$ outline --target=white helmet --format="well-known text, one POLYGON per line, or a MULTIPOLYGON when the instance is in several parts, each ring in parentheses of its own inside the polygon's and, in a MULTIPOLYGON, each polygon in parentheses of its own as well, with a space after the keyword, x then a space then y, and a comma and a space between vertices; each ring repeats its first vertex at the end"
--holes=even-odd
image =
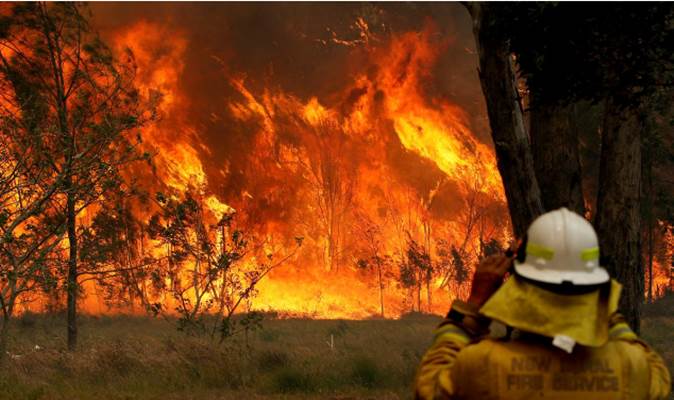
POLYGON ((599 265, 599 250, 597 236, 591 224, 581 216, 564 208, 542 214, 532 223, 528 230, 525 251, 526 256, 523 262, 514 261, 517 274, 535 281, 554 284, 561 284, 566 281, 576 285, 591 285, 605 283, 610 279, 606 270, 599 265))

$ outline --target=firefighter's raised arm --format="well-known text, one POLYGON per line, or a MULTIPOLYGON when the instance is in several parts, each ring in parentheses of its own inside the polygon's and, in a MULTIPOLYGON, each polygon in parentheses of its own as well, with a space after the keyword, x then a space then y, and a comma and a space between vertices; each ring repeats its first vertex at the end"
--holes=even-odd
POLYGON ((469 343, 477 340, 487 333, 490 320, 478 314, 478 310, 501 285, 504 275, 509 269, 513 258, 503 255, 487 257, 477 266, 472 282, 470 298, 466 303, 459 300, 454 301, 448 315, 436 330, 433 344, 424 356, 417 374, 416 387, 416 399, 448 398, 453 394, 455 385, 451 374, 454 361, 458 352, 469 343))

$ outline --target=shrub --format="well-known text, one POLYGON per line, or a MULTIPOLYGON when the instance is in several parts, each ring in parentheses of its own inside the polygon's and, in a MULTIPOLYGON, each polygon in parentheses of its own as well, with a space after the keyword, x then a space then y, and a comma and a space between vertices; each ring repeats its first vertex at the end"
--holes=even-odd
POLYGON ((129 354, 129 349, 118 344, 110 346, 107 346, 101 349, 96 355, 96 359, 98 370, 107 373, 111 372, 120 376, 128 376, 134 373, 134 369, 142 369, 142 365, 138 359, 129 354))
POLYGON ((37 314, 30 311, 27 311, 22 314, 18 320, 20 328, 30 328, 34 327, 37 323, 38 316, 37 314))
POLYGON ((379 368, 375 362, 369 358, 362 356, 353 360, 352 369, 352 377, 355 383, 366 388, 372 388, 378 385, 382 378, 382 374, 379 368))
POLYGON ((265 342, 276 342, 282 334, 277 330, 271 329, 263 329, 258 332, 258 334, 260 339, 265 342))
POLYGON ((272 371, 289 365, 289 356, 285 352, 276 350, 266 350, 261 352, 257 358, 257 363, 260 370, 265 371, 272 371))
POLYGON ((274 377, 274 386, 276 390, 283 393, 304 392, 308 392, 313 389, 314 385, 309 375, 293 368, 286 368, 279 371, 274 377))

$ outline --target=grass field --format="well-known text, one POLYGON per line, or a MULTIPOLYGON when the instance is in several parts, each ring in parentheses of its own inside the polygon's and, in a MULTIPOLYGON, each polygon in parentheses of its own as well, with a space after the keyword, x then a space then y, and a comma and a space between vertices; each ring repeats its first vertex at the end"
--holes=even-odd
MULTIPOLYGON (((0 374, 0 399, 186 399, 406 399, 411 397, 411 383, 417 364, 431 338, 431 332, 440 318, 423 316, 394 320, 345 321, 333 320, 268 319, 263 322, 263 329, 250 333, 247 342, 243 336, 230 339, 223 345, 177 332, 173 323, 165 320, 123 316, 82 318, 80 351, 73 355, 65 352, 65 328, 61 317, 50 315, 28 315, 16 321, 12 335, 11 354, 0 374), (330 346, 331 335, 334 346, 330 346)), ((643 336, 667 359, 670 369, 674 369, 674 319, 669 316, 674 308, 674 298, 670 298, 646 307, 643 336)))

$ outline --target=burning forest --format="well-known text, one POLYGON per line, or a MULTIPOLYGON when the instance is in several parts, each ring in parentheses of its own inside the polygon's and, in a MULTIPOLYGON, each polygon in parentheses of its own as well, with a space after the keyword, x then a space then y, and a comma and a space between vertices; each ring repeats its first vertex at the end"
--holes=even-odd
MULTIPOLYGON (((80 239, 79 302, 84 313, 137 312, 200 313, 241 303, 241 308, 323 318, 396 317, 408 311, 441 312, 448 300, 465 293, 468 275, 477 259, 504 246, 511 239, 502 185, 484 123, 484 113, 474 81, 437 82, 437 68, 453 68, 453 63, 474 64, 473 53, 463 31, 443 32, 429 7, 406 17, 402 10, 360 6, 339 10, 345 18, 335 22, 326 14, 322 29, 292 13, 310 14, 310 8, 281 6, 283 16, 296 25, 281 26, 280 18, 265 19, 266 29, 279 31, 279 38, 264 37, 264 46, 278 47, 277 54, 268 57, 237 42, 237 18, 254 18, 261 9, 254 5, 233 5, 232 25, 204 32, 191 21, 184 23, 177 18, 181 8, 191 7, 199 17, 208 18, 202 8, 184 5, 166 6, 164 15, 144 16, 147 6, 94 5, 92 24, 109 44, 110 55, 134 76, 127 90, 136 90, 139 120, 123 132, 123 139, 133 141, 135 159, 118 165, 119 190, 102 190, 77 212, 76 229, 80 239), (197 49, 201 35, 211 35, 207 49, 197 49), (301 69, 325 69, 304 79, 301 69)), ((19 300, 21 310, 40 311, 61 306, 65 284, 55 275, 52 290, 27 294, 19 300)), ((5 46, 8 63, 22 50, 5 46)), ((77 64, 67 59, 63 66, 65 75, 77 64)), ((66 258, 67 239, 56 245, 66 258)), ((451 6, 438 9, 448 16, 457 11, 451 6)))

